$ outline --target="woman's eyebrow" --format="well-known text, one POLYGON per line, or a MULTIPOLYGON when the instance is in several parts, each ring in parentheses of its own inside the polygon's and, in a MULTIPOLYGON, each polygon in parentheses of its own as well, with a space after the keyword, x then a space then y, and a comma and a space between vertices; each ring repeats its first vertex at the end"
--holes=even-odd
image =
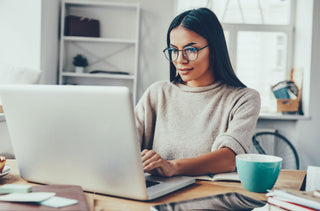
MULTIPOLYGON (((190 46, 198 43, 190 42, 192 43, 189 43, 183 46, 183 48, 188 47, 186 46, 190 46)), ((176 48, 178 47, 172 44, 169 45, 176 48)))

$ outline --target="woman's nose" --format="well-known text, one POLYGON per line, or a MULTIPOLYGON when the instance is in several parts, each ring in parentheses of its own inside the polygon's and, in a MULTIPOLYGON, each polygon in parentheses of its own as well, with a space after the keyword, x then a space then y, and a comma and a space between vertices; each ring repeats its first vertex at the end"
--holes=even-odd
POLYGON ((178 55, 176 62, 179 63, 188 63, 189 62, 187 58, 185 56, 183 52, 184 51, 180 51, 179 50, 178 55))

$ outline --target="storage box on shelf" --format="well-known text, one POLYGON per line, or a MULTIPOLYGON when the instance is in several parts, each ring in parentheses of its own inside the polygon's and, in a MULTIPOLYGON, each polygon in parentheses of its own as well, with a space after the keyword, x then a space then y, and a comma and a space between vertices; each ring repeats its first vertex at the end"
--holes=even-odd
POLYGON ((297 112, 299 111, 300 101, 300 90, 298 90, 298 94, 296 99, 277 99, 277 111, 280 112, 297 112))
POLYGON ((65 17, 65 28, 64 32, 65 36, 76 36, 95 37, 100 37, 100 25, 98 20, 91 19, 91 18, 77 16, 69 15, 65 17))
POLYGON ((301 69, 292 69, 290 75, 290 80, 288 81, 284 81, 280 82, 274 86, 272 87, 273 91, 276 96, 277 100, 277 111, 280 112, 300 112, 301 91, 303 70, 301 69), (281 88, 276 90, 275 91, 274 87, 281 88), (276 86, 279 85, 281 86, 276 86))
POLYGON ((133 101, 136 101, 137 74, 138 68, 140 9, 139 3, 126 3, 103 1, 64 0, 62 3, 61 16, 61 30, 59 76, 59 84, 99 85, 112 86, 120 85, 129 87, 132 93, 133 101), (75 73, 72 63, 72 58, 78 54, 82 54, 87 58, 89 64, 83 73, 75 73), (70 32, 70 24, 85 24, 87 28, 91 32, 70 32), (70 17, 83 17, 82 20, 88 20, 84 23, 79 23, 80 19, 74 22, 70 21, 70 17), (69 29, 68 33, 65 29, 69 29))

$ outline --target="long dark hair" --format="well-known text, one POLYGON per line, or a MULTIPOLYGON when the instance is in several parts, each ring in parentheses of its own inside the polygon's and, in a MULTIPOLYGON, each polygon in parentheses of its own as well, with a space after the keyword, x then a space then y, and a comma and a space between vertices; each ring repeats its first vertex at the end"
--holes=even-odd
MULTIPOLYGON (((186 11, 175 17, 171 23, 168 30, 167 35, 167 46, 170 47, 170 33, 172 30, 180 25, 187 29, 195 32, 207 40, 209 46, 210 56, 211 61, 210 62, 213 67, 213 73, 215 81, 219 81, 223 83, 234 87, 238 87, 242 88, 246 86, 239 80, 234 71, 231 64, 224 35, 222 27, 218 19, 214 13, 210 9, 206 8, 195 9, 186 11)), ((170 62, 170 82, 183 82, 179 74, 176 74, 176 69, 173 63, 174 62, 170 62)))

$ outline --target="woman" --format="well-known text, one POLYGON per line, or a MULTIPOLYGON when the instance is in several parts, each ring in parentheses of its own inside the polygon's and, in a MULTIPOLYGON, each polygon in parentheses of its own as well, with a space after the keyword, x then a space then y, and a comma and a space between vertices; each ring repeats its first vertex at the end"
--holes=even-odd
POLYGON ((141 154, 145 172, 162 176, 185 175, 200 175, 231 171, 235 171, 235 155, 242 153, 248 153, 252 136, 254 132, 260 108, 260 98, 258 92, 245 86, 236 76, 231 65, 222 28, 215 14, 206 8, 186 11, 179 15, 172 21, 167 34, 167 48, 163 51, 170 62, 170 81, 164 81, 156 82, 147 89, 135 108, 137 126, 140 137, 142 150, 141 154))

